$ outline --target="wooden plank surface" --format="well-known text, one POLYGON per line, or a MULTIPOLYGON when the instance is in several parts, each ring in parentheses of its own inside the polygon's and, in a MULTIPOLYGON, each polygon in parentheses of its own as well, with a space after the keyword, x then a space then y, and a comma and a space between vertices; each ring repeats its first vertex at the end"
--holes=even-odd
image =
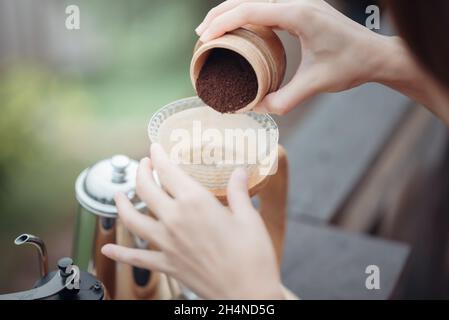
POLYGON ((288 134, 284 136, 282 125, 280 129, 281 142, 286 148, 290 163, 289 178, 289 212, 295 220, 305 220, 317 223, 326 223, 330 221, 374 160, 401 120, 409 109, 409 99, 383 86, 376 84, 368 84, 342 93, 323 95, 311 102, 311 108, 300 126, 286 130, 288 134))
POLYGON ((365 236, 343 232, 336 229, 322 226, 314 226, 289 220, 282 271, 284 285, 302 299, 385 299, 389 298, 400 276, 409 252, 408 247, 400 243, 376 239, 365 236), (366 277, 365 270, 367 266, 374 264, 380 268, 380 290, 368 290, 365 286, 366 277))
POLYGON ((381 234, 387 234, 386 229, 390 228, 399 213, 395 213, 401 206, 397 204, 402 200, 412 200, 407 197, 411 181, 418 173, 424 174, 423 168, 427 167, 431 170, 436 170, 442 165, 448 141, 447 128, 428 111, 422 107, 416 106, 413 110, 401 124, 395 134, 384 149, 374 165, 370 169, 342 209, 335 222, 338 226, 347 230, 362 232, 369 232, 371 227, 381 221, 382 227, 381 234))

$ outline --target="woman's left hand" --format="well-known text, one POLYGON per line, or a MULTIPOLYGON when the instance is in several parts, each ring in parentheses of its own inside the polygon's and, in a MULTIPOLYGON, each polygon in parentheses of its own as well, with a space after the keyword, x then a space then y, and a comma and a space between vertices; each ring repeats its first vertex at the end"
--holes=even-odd
POLYGON ((155 216, 150 216, 139 213, 124 195, 118 193, 116 200, 120 219, 129 231, 152 244, 152 250, 133 249, 111 244, 105 245, 102 249, 103 254, 115 260, 151 270, 163 272, 175 278, 203 298, 221 299, 281 299, 282 295, 279 269, 272 243, 266 228, 259 214, 252 205, 247 189, 247 178, 244 169, 238 169, 233 173, 228 185, 228 196, 229 208, 224 206, 206 189, 173 164, 160 145, 153 144, 151 150, 151 160, 145 157, 140 163, 137 175, 137 193, 155 216), (152 176, 153 167, 158 174, 163 189, 158 186, 152 176))

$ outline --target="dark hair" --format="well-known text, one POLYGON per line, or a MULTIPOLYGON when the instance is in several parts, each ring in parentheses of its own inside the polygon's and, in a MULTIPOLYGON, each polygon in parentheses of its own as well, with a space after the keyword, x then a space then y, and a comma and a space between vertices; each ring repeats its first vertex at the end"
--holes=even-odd
POLYGON ((387 3, 392 12, 395 24, 400 35, 407 43, 421 64, 438 80, 449 89, 449 0, 433 0, 429 1, 417 0, 388 0, 387 3))

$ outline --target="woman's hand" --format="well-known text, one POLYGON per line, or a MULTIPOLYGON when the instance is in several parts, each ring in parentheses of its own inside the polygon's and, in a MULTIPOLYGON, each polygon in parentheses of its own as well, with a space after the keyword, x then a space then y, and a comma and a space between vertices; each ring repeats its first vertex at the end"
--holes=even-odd
POLYGON ((140 267, 166 273, 178 280, 203 298, 246 299, 282 299, 280 273, 272 243, 263 221, 252 205, 247 189, 247 178, 244 170, 236 170, 229 181, 228 196, 229 208, 225 207, 209 192, 170 161, 160 145, 153 144, 151 150, 151 162, 147 157, 140 162, 137 175, 137 193, 153 213, 154 218, 138 212, 124 195, 118 194, 116 200, 120 218, 129 231, 147 241, 156 249, 150 250, 132 249, 110 244, 103 247, 102 252, 112 259, 140 267), (157 172, 164 190, 157 185, 152 176, 153 168, 157 172))
POLYGON ((342 91, 370 81, 383 81, 385 77, 387 61, 392 58, 391 53, 395 45, 394 38, 381 36, 371 31, 348 18, 322 0, 301 0, 278 3, 271 3, 246 0, 228 0, 211 10, 196 30, 202 41, 206 42, 222 35, 227 32, 248 24, 263 25, 283 29, 300 39, 302 61, 296 74, 290 82, 278 91, 270 94, 254 109, 257 111, 284 114, 307 99, 319 93, 342 91))

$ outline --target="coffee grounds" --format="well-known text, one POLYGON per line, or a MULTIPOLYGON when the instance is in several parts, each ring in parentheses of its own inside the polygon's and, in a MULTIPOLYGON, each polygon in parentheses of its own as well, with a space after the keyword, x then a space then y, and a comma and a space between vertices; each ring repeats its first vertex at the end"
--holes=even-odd
POLYGON ((205 104, 222 113, 232 113, 246 106, 255 99, 258 89, 257 78, 255 72, 250 64, 244 57, 237 53, 227 49, 218 48, 212 50, 205 62, 201 70, 196 83, 197 94, 205 104))

